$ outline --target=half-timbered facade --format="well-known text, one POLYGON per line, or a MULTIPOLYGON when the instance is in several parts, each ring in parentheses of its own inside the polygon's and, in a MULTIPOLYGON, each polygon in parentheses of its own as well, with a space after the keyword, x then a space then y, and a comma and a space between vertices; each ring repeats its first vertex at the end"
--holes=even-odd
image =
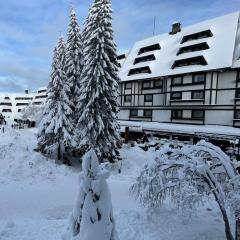
POLYGON ((127 55, 121 58, 120 78, 121 78, 119 102, 121 106, 120 110, 119 119, 122 120, 186 124, 201 125, 220 125, 225 126, 240 127, 240 35, 239 12, 196 24, 182 29, 180 24, 174 24, 172 32, 153 37, 136 43, 127 55))

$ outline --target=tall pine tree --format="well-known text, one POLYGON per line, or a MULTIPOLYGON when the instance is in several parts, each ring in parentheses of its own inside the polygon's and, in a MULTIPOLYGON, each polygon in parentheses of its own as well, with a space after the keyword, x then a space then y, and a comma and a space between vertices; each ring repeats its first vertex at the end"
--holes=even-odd
POLYGON ((71 102, 69 99, 70 87, 67 78, 65 70, 66 59, 65 52, 65 44, 63 38, 59 38, 58 48, 54 50, 54 56, 52 65, 52 69, 51 78, 48 87, 48 96, 45 107, 44 112, 43 118, 40 124, 38 136, 38 149, 43 153, 51 157, 55 155, 60 160, 67 147, 70 147, 73 143, 72 144, 73 127, 72 123, 69 119, 72 114, 71 102))
MULTIPOLYGON (((77 101, 76 96, 80 95, 79 94, 80 82, 80 76, 82 71, 83 65, 83 46, 81 36, 80 27, 79 27, 77 18, 76 13, 72 7, 70 14, 70 21, 68 29, 68 36, 66 52, 66 71, 67 77, 71 87, 70 99, 73 103, 75 109, 77 101)), ((78 120, 79 116, 77 116, 78 120)), ((77 110, 76 113, 78 112, 77 110)))
POLYGON ((119 139, 117 115, 119 109, 118 102, 118 84, 119 84, 116 48, 113 37, 111 0, 95 0, 89 12, 84 32, 84 65, 81 77, 80 95, 78 99, 79 104, 78 107, 80 117, 77 125, 78 131, 77 137, 79 149, 83 149, 86 151, 92 147, 96 152, 100 159, 104 159, 113 162, 118 159, 117 143, 119 139))

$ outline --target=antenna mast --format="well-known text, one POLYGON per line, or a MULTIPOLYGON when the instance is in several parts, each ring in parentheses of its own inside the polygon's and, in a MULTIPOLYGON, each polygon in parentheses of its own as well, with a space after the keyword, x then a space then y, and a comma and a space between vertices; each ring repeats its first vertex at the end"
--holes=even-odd
POLYGON ((155 36, 156 24, 156 16, 154 16, 153 30, 153 36, 155 36))

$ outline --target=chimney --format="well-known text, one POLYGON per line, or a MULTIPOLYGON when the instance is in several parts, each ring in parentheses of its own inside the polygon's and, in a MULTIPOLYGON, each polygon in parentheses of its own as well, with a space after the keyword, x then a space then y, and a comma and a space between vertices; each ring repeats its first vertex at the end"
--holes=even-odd
POLYGON ((28 94, 29 92, 29 90, 25 90, 25 94, 28 94))
POLYGON ((175 22, 177 23, 173 23, 172 26, 172 30, 169 34, 173 35, 179 33, 177 32, 181 32, 181 23, 179 22, 175 22))

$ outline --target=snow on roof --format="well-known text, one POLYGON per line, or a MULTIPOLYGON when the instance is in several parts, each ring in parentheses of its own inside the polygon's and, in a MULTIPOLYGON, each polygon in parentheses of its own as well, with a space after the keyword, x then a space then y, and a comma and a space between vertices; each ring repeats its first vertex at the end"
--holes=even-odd
POLYGON ((239 12, 229 14, 224 16, 202 22, 181 29, 181 32, 173 35, 167 33, 152 37, 135 43, 122 67, 119 74, 122 81, 127 81, 140 79, 157 77, 181 74, 192 72, 206 71, 214 69, 221 69, 233 67, 233 59, 237 29, 239 29, 238 33, 238 41, 240 45, 240 31, 238 23, 239 17, 239 12), (173 65, 176 60, 186 59, 199 56, 203 56, 207 63, 207 65, 195 65, 172 68, 173 65), (178 51, 182 47, 189 46, 200 43, 204 43, 205 41, 208 45, 209 49, 199 51, 184 53, 177 56, 178 51), (200 39, 187 41, 183 43, 181 43, 184 36, 210 30, 212 36, 200 39), (154 53, 156 60, 134 64, 134 62, 137 57, 147 56, 154 53), (145 67, 150 67, 151 73, 143 73, 131 75, 129 76, 130 69, 145 67), (155 44, 159 44, 161 49, 139 54, 139 49, 150 46, 155 44))

